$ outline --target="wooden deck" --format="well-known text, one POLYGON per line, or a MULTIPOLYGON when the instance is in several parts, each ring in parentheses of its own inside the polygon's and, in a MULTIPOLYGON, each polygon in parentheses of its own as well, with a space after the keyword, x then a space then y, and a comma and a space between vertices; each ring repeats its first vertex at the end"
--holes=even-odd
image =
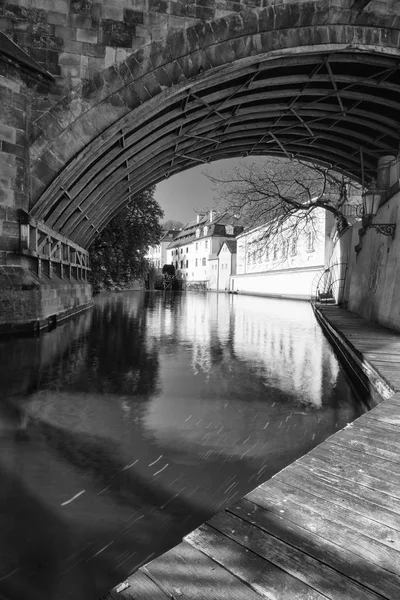
POLYGON ((383 599, 400 600, 400 394, 396 393, 400 388, 400 335, 368 322, 337 307, 322 308, 323 316, 338 339, 349 340, 348 351, 359 360, 363 370, 379 388, 387 399, 259 487, 188 535, 181 544, 143 567, 125 582, 126 589, 118 593, 114 588, 107 599, 163 600, 172 599, 214 600, 259 600, 264 597, 273 600, 362 600, 383 599))

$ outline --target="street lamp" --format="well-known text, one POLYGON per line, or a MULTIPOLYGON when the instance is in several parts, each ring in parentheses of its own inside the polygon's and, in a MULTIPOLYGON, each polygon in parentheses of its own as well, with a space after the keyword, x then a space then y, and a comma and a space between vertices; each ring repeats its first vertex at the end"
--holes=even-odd
POLYGON ((369 188, 362 194, 364 214, 363 225, 363 229, 372 228, 376 229, 376 233, 381 233, 386 236, 390 236, 394 239, 396 227, 396 224, 390 224, 386 223, 376 224, 372 224, 372 217, 376 215, 380 206, 381 195, 376 187, 376 182, 372 181, 369 188))

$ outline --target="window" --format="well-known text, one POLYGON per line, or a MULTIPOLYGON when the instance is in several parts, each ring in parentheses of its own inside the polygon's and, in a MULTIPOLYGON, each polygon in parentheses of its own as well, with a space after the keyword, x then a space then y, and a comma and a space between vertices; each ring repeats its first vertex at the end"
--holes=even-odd
POLYGON ((186 253, 190 252, 189 251, 189 247, 186 247, 186 253))
POLYGON ((297 238, 293 237, 291 240, 291 255, 293 256, 297 254, 297 238))
POLYGON ((189 261, 187 260, 186 260, 186 267, 187 269, 189 265, 189 261))
POLYGON ((196 237, 198 238, 200 235, 200 229, 198 229, 200 228, 196 229, 196 237))
POLYGON ((209 248, 208 247, 208 242, 206 239, 205 244, 205 249, 209 248))
POLYGON ((234 229, 233 225, 226 225, 225 230, 226 230, 226 234, 229 235, 233 235, 234 233, 234 229))
POLYGON ((282 243, 282 251, 281 249, 282 254, 282 258, 286 258, 288 253, 288 241, 286 240, 285 239, 282 243))
POLYGON ((306 246, 308 252, 310 252, 314 251, 314 244, 315 240, 313 232, 309 232, 307 235, 307 239, 306 246))
POLYGON ((198 260, 196 257, 195 261, 195 265, 197 268, 198 264, 198 260))
POLYGON ((276 260, 277 258, 278 252, 278 248, 277 244, 274 244, 273 249, 273 259, 276 260))
POLYGON ((183 252, 183 248, 181 248, 180 251, 181 255, 183 252))
POLYGON ((206 235, 207 235, 208 231, 208 227, 206 225, 203 229, 203 234, 206 235))
POLYGON ((198 251, 198 243, 196 242, 195 246, 195 250, 198 251))
POLYGON ((265 248, 265 258, 267 262, 269 259, 269 248, 267 245, 265 248))
POLYGON ((202 261, 202 266, 206 266, 206 258, 203 258, 202 261))
POLYGON ((184 267, 184 262, 182 259, 180 262, 180 268, 183 269, 184 267))

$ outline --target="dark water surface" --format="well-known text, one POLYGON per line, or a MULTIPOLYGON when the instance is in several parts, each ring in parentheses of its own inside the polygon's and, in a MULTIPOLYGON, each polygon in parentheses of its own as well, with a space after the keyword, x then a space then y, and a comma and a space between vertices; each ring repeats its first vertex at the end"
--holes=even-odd
POLYGON ((184 535, 215 512, 241 496, 364 412, 313 316, 310 306, 301 302, 219 294, 132 292, 97 297, 94 309, 37 338, 0 341, 0 477, 0 595, 10 600, 90 600, 98 598, 143 563, 181 540, 184 535))

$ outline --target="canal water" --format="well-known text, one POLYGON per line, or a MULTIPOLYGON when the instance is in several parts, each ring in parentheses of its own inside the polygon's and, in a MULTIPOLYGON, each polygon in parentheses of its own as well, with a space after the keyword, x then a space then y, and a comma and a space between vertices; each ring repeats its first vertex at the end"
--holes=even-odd
POLYGON ((93 309, 39 337, 0 341, 0 479, 0 597, 9 600, 95 600, 141 565, 169 548, 204 520, 262 482, 365 411, 306 303, 245 296, 199 293, 131 292, 98 296, 93 309))

